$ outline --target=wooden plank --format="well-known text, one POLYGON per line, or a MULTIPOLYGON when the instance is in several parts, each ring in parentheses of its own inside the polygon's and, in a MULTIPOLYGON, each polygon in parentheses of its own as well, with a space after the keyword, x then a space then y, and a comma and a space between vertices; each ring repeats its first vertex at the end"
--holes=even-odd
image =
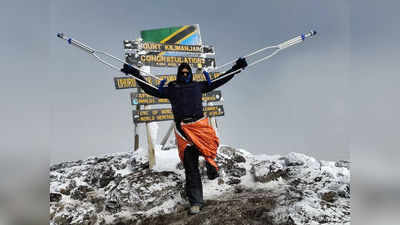
POLYGON ((183 63, 187 63, 191 66, 197 68, 211 67, 215 67, 215 58, 203 57, 180 56, 166 56, 164 55, 151 53, 147 54, 136 54, 126 53, 126 62, 137 65, 140 64, 148 66, 157 67, 176 67, 183 63))
POLYGON ((124 43, 124 49, 127 50, 145 51, 152 52, 179 52, 192 53, 196 53, 215 54, 214 47, 205 45, 192 45, 172 44, 160 43, 152 42, 148 42, 133 40, 125 40, 124 43))
MULTIPOLYGON (((149 122, 160 121, 165 121, 172 120, 174 119, 171 108, 166 108, 164 109, 153 109, 136 111, 135 109, 133 112, 133 121, 137 123, 149 122)), ((222 105, 217 105, 213 106, 207 106, 203 107, 203 111, 205 116, 209 117, 213 117, 224 116, 224 109, 222 105)))
MULTIPOLYGON (((169 100, 165 98, 159 98, 151 96, 145 93, 139 93, 135 92, 137 93, 132 93, 130 94, 131 98, 131 104, 134 105, 146 105, 165 104, 170 104, 169 100)), ((203 94, 202 101, 207 102, 215 102, 220 101, 222 97, 221 92, 222 91, 217 90, 206 93, 203 94)))
MULTIPOLYGON (((126 76, 124 77, 114 77, 114 80, 115 88, 118 89, 137 88, 138 86, 136 80, 131 76, 126 76)), ((164 75, 158 75, 157 77, 162 80, 165 79, 167 80, 167 83, 176 80, 176 74, 166 74, 164 75)), ((148 82, 155 86, 159 86, 160 80, 158 80, 154 79, 149 76, 144 76, 147 82, 148 82)), ((201 73, 196 73, 194 74, 193 75, 193 80, 196 81, 205 81, 205 76, 201 73)), ((222 73, 216 72, 217 73, 212 72, 211 71, 210 76, 211 79, 215 79, 222 75, 222 73)))

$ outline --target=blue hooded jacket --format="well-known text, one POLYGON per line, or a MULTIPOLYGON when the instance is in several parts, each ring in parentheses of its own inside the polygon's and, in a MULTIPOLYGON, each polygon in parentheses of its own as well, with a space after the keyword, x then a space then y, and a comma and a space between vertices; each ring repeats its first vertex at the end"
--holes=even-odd
MULTIPOLYGON (((138 82, 139 86, 148 94, 160 98, 168 98, 171 104, 175 122, 179 124, 183 119, 190 118, 195 120, 203 117, 202 94, 209 92, 221 86, 233 78, 234 75, 240 72, 240 69, 237 72, 218 80, 214 81, 193 81, 193 75, 190 66, 186 63, 182 63, 178 68, 176 81, 169 82, 167 87, 160 87, 157 89, 146 83, 138 82), (189 73, 188 77, 185 77, 182 72, 184 68, 188 69, 189 73)), ((144 81, 144 77, 139 74, 131 74, 144 81)), ((225 72, 223 75, 235 71, 232 69, 225 72)))

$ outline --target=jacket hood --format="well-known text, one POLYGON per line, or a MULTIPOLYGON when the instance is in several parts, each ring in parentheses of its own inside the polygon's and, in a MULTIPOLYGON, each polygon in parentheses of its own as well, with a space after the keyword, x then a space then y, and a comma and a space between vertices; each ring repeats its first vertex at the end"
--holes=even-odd
POLYGON ((193 76, 191 68, 188 63, 181 63, 178 68, 177 73, 177 82, 180 83, 191 83, 193 80, 193 76), (185 77, 182 72, 182 71, 184 68, 188 69, 189 73, 188 78, 185 78, 185 77))

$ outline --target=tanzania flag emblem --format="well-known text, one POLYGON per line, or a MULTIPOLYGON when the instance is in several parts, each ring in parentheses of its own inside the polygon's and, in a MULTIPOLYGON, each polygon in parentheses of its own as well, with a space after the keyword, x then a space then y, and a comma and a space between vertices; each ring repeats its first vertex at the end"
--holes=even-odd
POLYGON ((169 44, 197 45, 201 45, 202 43, 200 33, 199 24, 193 25, 188 25, 172 27, 157 29, 145 30, 141 31, 141 37, 144 42, 153 42, 169 44))

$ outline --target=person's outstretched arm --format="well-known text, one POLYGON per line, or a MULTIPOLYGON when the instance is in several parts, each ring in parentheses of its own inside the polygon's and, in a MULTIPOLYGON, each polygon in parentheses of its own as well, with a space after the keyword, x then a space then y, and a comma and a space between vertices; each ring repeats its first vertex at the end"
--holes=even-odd
POLYGON ((125 63, 123 67, 120 71, 126 74, 129 74, 137 78, 136 81, 140 87, 144 90, 144 92, 152 96, 160 98, 168 98, 168 90, 167 88, 163 88, 164 83, 165 85, 166 80, 162 80, 160 84, 158 89, 153 87, 154 86, 149 85, 149 83, 143 81, 146 81, 144 77, 140 75, 140 71, 133 67, 126 64, 125 63))
POLYGON ((232 74, 225 77, 217 80, 218 79, 210 80, 209 73, 205 71, 203 72, 206 78, 206 81, 204 81, 200 82, 202 87, 202 93, 210 92, 211 91, 223 85, 233 78, 236 74, 241 72, 240 68, 241 69, 244 69, 247 65, 245 58, 239 58, 236 62, 234 66, 230 69, 222 74, 221 76, 233 72, 232 74))

